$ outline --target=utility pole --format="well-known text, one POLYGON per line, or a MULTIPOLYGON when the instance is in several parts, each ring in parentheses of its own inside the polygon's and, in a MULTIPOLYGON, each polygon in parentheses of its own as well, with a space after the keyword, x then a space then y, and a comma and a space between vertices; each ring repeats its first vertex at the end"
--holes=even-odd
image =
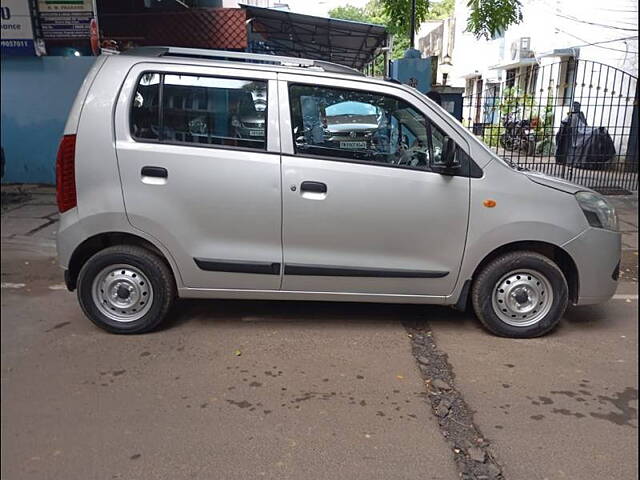
POLYGON ((414 50, 415 44, 415 26, 416 4, 416 0, 412 0, 411 8, 410 29, 410 48, 414 50))

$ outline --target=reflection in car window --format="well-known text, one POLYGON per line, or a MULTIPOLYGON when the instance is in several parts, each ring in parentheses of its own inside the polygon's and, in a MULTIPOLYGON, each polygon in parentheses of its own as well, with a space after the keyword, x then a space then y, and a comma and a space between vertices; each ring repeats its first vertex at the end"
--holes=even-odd
POLYGON ((201 144, 212 144, 264 149, 266 146, 265 109, 257 110, 256 104, 260 94, 266 103, 266 82, 185 75, 165 75, 163 91, 163 121, 162 140, 201 144))
POLYGON ((138 84, 134 98, 131 114, 131 132, 134 137, 144 139, 158 139, 159 131, 159 95, 160 75, 153 73, 146 73, 141 76, 138 84))
POLYGON ((166 74, 143 74, 140 80, 132 107, 131 124, 132 136, 141 139, 156 139, 162 142, 229 146, 265 150, 266 145, 267 86, 265 81, 258 81, 190 75, 166 74), (155 90, 150 90, 150 86, 155 86, 155 90), (162 101, 158 100, 162 91, 162 101), (161 104, 160 113, 157 107, 161 104))
POLYGON ((289 86, 294 143, 296 153, 355 160, 406 167, 428 169, 431 157, 441 154, 445 135, 434 126, 419 112, 407 103, 394 97, 361 91, 301 85, 289 86))

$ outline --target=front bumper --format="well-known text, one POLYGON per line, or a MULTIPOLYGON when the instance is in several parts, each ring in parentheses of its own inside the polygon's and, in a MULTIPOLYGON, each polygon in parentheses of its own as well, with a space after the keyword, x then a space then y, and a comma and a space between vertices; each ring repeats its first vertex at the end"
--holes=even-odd
POLYGON ((246 139, 261 140, 265 138, 265 128, 253 127, 247 127, 241 126, 243 127, 237 127, 236 130, 239 137, 246 139))
POLYGON ((595 228, 589 228, 563 246, 575 261, 578 272, 579 284, 579 293, 576 305, 587 305, 601 303, 610 299, 614 294, 618 285, 616 272, 619 268, 621 253, 621 233, 595 228))

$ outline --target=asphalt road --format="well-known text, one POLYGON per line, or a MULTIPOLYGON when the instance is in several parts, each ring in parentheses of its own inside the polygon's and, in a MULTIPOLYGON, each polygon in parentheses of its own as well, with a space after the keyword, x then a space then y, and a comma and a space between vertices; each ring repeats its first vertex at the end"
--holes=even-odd
POLYGON ((431 479, 456 478, 454 462, 425 401, 425 389, 395 308, 337 304, 215 301, 181 302, 168 329, 142 336, 114 336, 97 329, 83 317, 73 294, 59 289, 60 274, 50 258, 34 259, 33 254, 21 256, 15 248, 3 250, 3 282, 26 286, 2 290, 2 479, 78 479, 299 478, 410 479, 425 471, 431 479))
MULTIPOLYGON (((574 308, 569 310, 559 329, 544 338, 525 340, 504 339, 487 335, 470 316, 451 311, 429 318, 438 347, 447 353, 456 377, 456 385, 475 412, 474 422, 490 440, 507 479, 632 479, 638 476, 638 301, 630 301, 621 294, 619 298, 601 306, 574 308)), ((630 285, 623 285, 620 290, 633 290, 630 285)))
POLYGON ((2 479, 137 479, 244 478, 458 479, 451 445, 446 442, 432 413, 403 322, 428 319, 438 348, 448 355, 457 387, 475 413, 475 421, 509 479, 630 479, 637 473, 637 291, 634 284, 622 284, 621 293, 630 295, 602 306, 570 310, 560 329, 548 337, 532 340, 497 339, 480 329, 473 316, 438 307, 351 304, 218 301, 181 302, 170 324, 158 333, 129 337, 104 334, 84 318, 73 295, 62 289, 60 272, 46 251, 26 244, 2 242, 2 479))

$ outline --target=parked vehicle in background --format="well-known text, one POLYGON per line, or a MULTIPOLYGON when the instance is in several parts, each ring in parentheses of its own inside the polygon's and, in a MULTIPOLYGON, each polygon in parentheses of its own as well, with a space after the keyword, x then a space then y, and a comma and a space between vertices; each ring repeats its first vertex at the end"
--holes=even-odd
POLYGON ((325 109, 326 123, 326 140, 335 144, 335 149, 350 150, 365 150, 373 147, 373 134, 381 127, 382 113, 378 108, 365 102, 351 101, 339 101, 338 103, 334 103, 325 109))
POLYGON ((535 130, 531 124, 531 120, 525 119, 518 119, 518 113, 511 113, 506 115, 503 120, 504 132, 500 138, 500 145, 507 150, 521 152, 527 155, 534 155, 536 147, 536 137, 535 130))
POLYGON ((266 107, 266 91, 258 86, 250 90, 243 92, 240 100, 238 103, 238 115, 234 116, 232 120, 232 124, 236 129, 236 135, 241 138, 250 138, 265 137, 266 107))
POLYGON ((341 65, 295 58, 165 47, 150 47, 96 59, 72 107, 57 157, 58 201, 61 216, 57 239, 58 255, 69 290, 76 290, 82 310, 97 325, 114 333, 140 333, 154 329, 166 318, 176 298, 240 298, 415 303, 449 305, 464 310, 470 304, 483 324, 497 335, 532 338, 547 333, 558 324, 568 304, 583 305, 607 301, 615 291, 619 274, 620 240, 615 212, 603 197, 590 190, 548 176, 515 169, 495 155, 443 109, 411 87, 366 77, 341 65), (259 111, 264 114, 264 128, 248 125, 259 111), (264 92, 264 100, 252 92, 264 92))
POLYGON ((581 109, 580 103, 574 102, 572 109, 562 121, 561 126, 556 136, 556 149, 555 158, 557 163, 574 167, 589 169, 604 169, 615 158, 616 152, 613 140, 605 128, 588 126, 586 118, 581 109))

